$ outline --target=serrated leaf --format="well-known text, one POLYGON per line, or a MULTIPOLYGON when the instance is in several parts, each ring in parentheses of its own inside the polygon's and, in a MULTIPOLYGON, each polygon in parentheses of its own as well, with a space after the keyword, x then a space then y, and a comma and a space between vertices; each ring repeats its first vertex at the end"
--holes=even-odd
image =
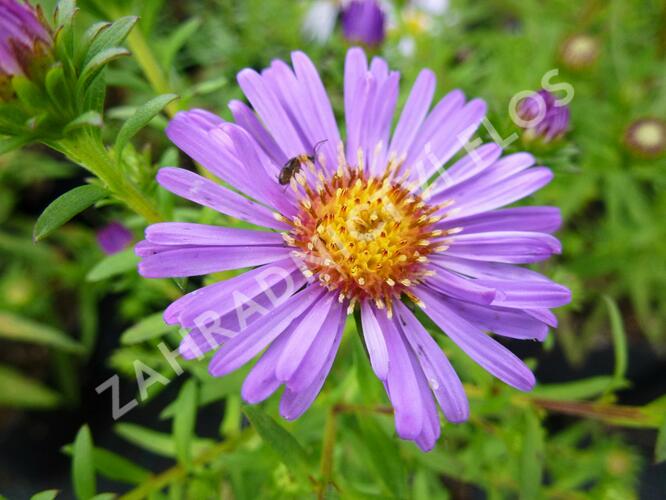
POLYGON ((191 444, 193 439, 196 420, 196 415, 198 395, 198 389, 196 380, 190 378, 183 386, 176 401, 177 409, 173 421, 173 434, 176 454, 180 462, 187 465, 191 464, 192 456, 191 444))
POLYGON ((72 450, 73 451, 72 466, 72 480, 76 497, 80 500, 89 500, 96 495, 96 481, 93 452, 93 443, 91 434, 87 425, 84 425, 79 431, 75 439, 72 450))
POLYGON ((152 99, 138 108, 135 112, 122 126, 117 136, 114 149, 117 157, 120 158, 124 148, 132 137, 140 130, 144 127, 166 106, 178 97, 176 94, 164 94, 152 99))
POLYGON ((307 453, 294 437, 271 417, 257 406, 243 406, 243 411, 265 443, 276 453, 281 461, 293 472, 306 477, 308 473, 307 453))
POLYGON ((32 496, 30 500, 54 500, 59 492, 58 490, 47 490, 38 493, 32 496))
POLYGON ((520 493, 519 497, 524 500, 533 500, 539 498, 543 473, 544 449, 544 433, 538 418, 533 412, 529 411, 524 414, 526 420, 523 435, 523 446, 521 458, 520 483, 520 493))
POLYGON ((178 327, 174 325, 169 325, 165 323, 162 313, 156 313, 141 320, 141 321, 124 332, 121 337, 121 343, 127 345, 135 344, 161 336, 167 333, 177 331, 178 327))
POLYGON ((99 32, 92 42, 83 63, 84 66, 91 62, 96 56, 106 50, 113 48, 122 43, 138 20, 137 16, 127 16, 119 19, 114 22, 103 31, 99 32))
POLYGON ((0 338, 49 346, 66 352, 77 353, 83 352, 83 346, 62 332, 50 326, 39 323, 4 311, 0 311, 0 338))
POLYGON ((0 365, 0 406, 18 408, 47 409, 56 407, 60 404, 61 398, 56 392, 44 386, 40 383, 25 376, 19 372, 7 366, 0 365))
POLYGON ((615 302, 608 296, 603 296, 607 306, 611 328, 611 333, 613 340, 613 344, 615 360, 614 376, 615 380, 623 380, 627 369, 627 348, 626 335, 621 314, 615 302))
POLYGON ((85 279, 90 282, 94 282, 99 281, 131 271, 136 269, 139 259, 134 253, 133 247, 105 257, 89 271, 85 279))
MULTIPOLYGON (((94 447, 93 453, 95 468, 99 474, 109 479, 130 484, 140 484, 151 476, 151 472, 146 469, 111 451, 102 448, 94 447)), ((71 456, 73 448, 72 445, 65 445, 62 450, 67 454, 71 456)))
POLYGON ((86 185, 75 188, 60 196, 50 204, 47 207, 38 218, 33 230, 33 237, 34 241, 39 241, 64 224, 81 212, 106 196, 107 192, 101 187, 94 185, 86 185))
POLYGON ((123 48, 117 47, 112 47, 102 51, 97 54, 83 67, 77 83, 77 93, 80 94, 85 91, 92 82, 100 73, 108 63, 120 57, 129 55, 129 51, 123 48))
MULTIPOLYGON (((171 435, 158 432, 134 424, 124 423, 120 423, 113 428, 117 434, 138 447, 159 455, 171 458, 175 458, 176 452, 174 440, 171 435)), ((192 441, 192 452, 195 456, 209 448, 214 444, 210 439, 194 438, 192 441)))

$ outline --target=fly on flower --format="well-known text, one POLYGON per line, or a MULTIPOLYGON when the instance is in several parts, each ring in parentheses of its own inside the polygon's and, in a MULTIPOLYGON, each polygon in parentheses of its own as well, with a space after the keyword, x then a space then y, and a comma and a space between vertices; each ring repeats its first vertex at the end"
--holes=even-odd
POLYGON ((284 385, 279 411, 285 419, 296 419, 310 406, 324 384, 340 344, 347 314, 358 307, 371 367, 385 387, 394 408, 397 434, 428 451, 441 434, 436 402, 448 420, 460 423, 468 418, 469 406, 460 380, 438 344, 412 312, 418 305, 471 358, 499 379, 521 390, 531 390, 536 380, 526 365, 487 332, 510 338, 543 340, 557 321, 550 309, 570 302, 569 290, 520 265, 543 261, 562 250, 553 233, 561 224, 559 209, 551 207, 505 207, 532 194, 550 181, 553 173, 524 152, 503 156, 498 144, 486 144, 449 165, 444 174, 429 182, 467 143, 486 114, 486 104, 455 89, 431 107, 436 81, 432 71, 421 71, 392 130, 400 79, 381 57, 368 62, 362 49, 354 48, 347 53, 344 80, 345 139, 341 137, 327 93, 311 60, 302 52, 292 54, 292 66, 277 60, 260 74, 248 68, 240 72, 237 81, 252 107, 236 100, 229 104, 235 123, 228 122, 202 109, 179 113, 168 126, 167 135, 179 148, 235 189, 230 189, 181 168, 161 168, 156 179, 164 188, 191 201, 272 231, 263 231, 183 223, 159 223, 146 228, 146 239, 137 246, 140 274, 150 278, 195 276, 232 269, 255 268, 239 276, 201 288, 173 302, 164 313, 165 321, 191 330, 179 349, 186 359, 217 348, 208 369, 213 376, 229 374, 265 350, 245 380, 241 393, 248 403, 259 403, 284 385), (318 155, 286 193, 275 180, 284 163, 323 140, 318 155))

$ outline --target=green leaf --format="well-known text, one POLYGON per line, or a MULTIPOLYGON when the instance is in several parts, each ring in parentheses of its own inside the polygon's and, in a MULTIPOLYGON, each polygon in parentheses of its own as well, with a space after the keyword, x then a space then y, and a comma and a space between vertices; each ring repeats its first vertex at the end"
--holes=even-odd
MULTIPOLYGON (((175 442, 171 435, 158 432, 134 424, 124 423, 120 423, 113 428, 117 434, 135 445, 158 455, 173 458, 176 456, 175 442)), ((208 439, 194 438, 192 441, 192 453, 196 456, 213 445, 212 441, 208 439)))
POLYGON ((664 418, 662 423, 658 431, 655 447, 654 458, 655 456, 655 463, 660 463, 666 461, 666 418, 664 418))
POLYGON ((0 140, 0 155, 4 154, 19 148, 31 141, 29 137, 21 136, 17 137, 12 137, 5 139, 0 140))
POLYGON ((132 137, 140 130, 144 127, 167 105, 178 97, 176 94, 164 94, 152 99, 138 108, 132 116, 124 123, 117 136, 114 149, 117 157, 120 158, 124 148, 132 137))
POLYGON ((198 394, 198 387, 195 379, 189 379, 183 386, 176 401, 177 409, 173 422, 173 432, 176 454, 180 462, 187 465, 191 464, 192 456, 191 445, 193 438, 196 421, 196 417, 198 394))
POLYGON ((70 133, 75 130, 79 129, 86 126, 90 126, 100 128, 103 126, 103 122, 102 117, 99 112, 94 110, 90 110, 80 115, 65 126, 63 133, 66 135, 70 133))
POLYGON ((111 49, 122 43, 136 23, 138 19, 136 16, 127 16, 117 20, 103 30, 98 31, 91 44, 87 54, 83 62, 84 66, 91 62, 96 56, 106 50, 111 49))
POLYGON ((75 492, 78 499, 83 500, 88 500, 94 497, 96 493, 96 482, 93 452, 93 443, 91 434, 87 425, 84 425, 79 431, 75 439, 73 446, 72 477, 75 492))
POLYGON ((39 241, 64 224, 81 212, 106 196, 107 192, 101 187, 94 185, 84 185, 73 189, 65 193, 52 202, 47 207, 38 218, 33 230, 33 237, 34 241, 39 241))
POLYGON ((523 437, 523 446, 521 458, 520 483, 520 493, 519 497, 524 500, 533 500, 539 498, 540 494, 543 473, 544 451, 544 433, 538 418, 533 412, 529 411, 525 413, 526 422, 523 437))
MULTIPOLYGON (((101 448, 95 447, 93 450, 93 456, 95 468, 100 475, 112 480, 132 484, 139 484, 145 481, 151 476, 151 472, 137 465, 125 458, 111 451, 101 448)), ((62 450, 67 454, 71 456, 73 448, 71 445, 65 445, 62 450)))
POLYGON ((261 437, 276 453, 281 461, 293 472, 304 476, 308 476, 308 470, 307 455, 305 451, 295 438, 272 418, 257 406, 243 406, 243 411, 261 437))
POLYGON ((77 11, 76 4, 75 0, 60 0, 57 4, 54 15, 54 19, 56 27, 60 27, 61 26, 69 23, 77 11))
POLYGON ((196 32, 199 28, 201 24, 200 20, 196 18, 192 18, 176 27, 164 42, 161 52, 162 56, 160 61, 163 68, 168 68, 172 67, 174 58, 178 52, 184 45, 196 32))
POLYGON ((102 493, 93 497, 91 500, 113 500, 117 498, 117 495, 113 493, 102 493))
POLYGON ((625 376, 627 368, 627 348, 626 335, 622 319, 621 314, 614 300, 608 296, 603 296, 608 309, 614 348, 615 359, 614 380, 623 380, 625 376))
POLYGON ((60 404, 61 398, 57 393, 38 382, 28 378, 8 366, 0 365, 0 406, 18 408, 47 409, 56 407, 60 404))
POLYGON ((47 490, 38 493, 32 496, 30 500, 52 500, 56 498, 56 497, 59 492, 58 490, 47 490))
POLYGON ((41 324, 31 320, 17 316, 8 312, 0 311, 0 338, 23 342, 27 342, 49 346, 67 352, 76 353, 80 353, 84 350, 82 345, 72 339, 64 333, 50 326, 41 324))
POLYGON ((64 71, 62 63, 58 62, 53 65, 47 72, 45 80, 45 85, 46 91, 53 105, 61 109, 65 109, 70 97, 68 88, 65 80, 64 71))
POLYGON ((25 76, 19 75, 12 76, 11 83, 13 88, 19 100, 29 108, 35 112, 43 112, 48 106, 48 102, 45 95, 39 87, 25 76))
POLYGON ((121 337, 121 343, 127 345, 135 344, 161 336, 167 333, 178 331, 177 325, 169 325, 165 323, 162 313, 156 313, 141 320, 141 321, 124 332, 121 337))
POLYGON ((77 83, 77 93, 81 93, 85 91, 93 81, 97 77, 107 64, 116 59, 123 56, 129 55, 129 51, 123 48, 113 47, 102 51, 93 57, 84 67, 77 83))
POLYGON ((86 276, 86 280, 92 282, 100 281, 110 277, 125 273, 136 269, 139 259, 134 253, 134 249, 130 248, 123 251, 107 256, 103 259, 90 270, 86 276))

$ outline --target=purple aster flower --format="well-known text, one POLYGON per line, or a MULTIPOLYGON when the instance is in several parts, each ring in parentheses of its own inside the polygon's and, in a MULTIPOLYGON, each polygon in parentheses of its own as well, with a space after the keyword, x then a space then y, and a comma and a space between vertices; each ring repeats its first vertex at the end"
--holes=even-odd
POLYGON ((386 18, 385 14, 377 0, 353 0, 343 7, 341 15, 342 30, 345 37, 348 41, 355 43, 362 43, 372 47, 381 44, 385 37, 385 22, 386 18))
POLYGON ((129 246, 133 238, 132 233, 124 226, 118 222, 112 222, 97 233, 97 240, 100 247, 105 254, 109 255, 117 253, 129 246))
POLYGON ((227 122, 203 109, 178 113, 167 128, 167 135, 182 150, 236 190, 181 168, 161 168, 156 179, 164 188, 187 199, 270 231, 167 222, 148 226, 145 240, 137 245, 140 274, 150 278, 194 276, 232 269, 254 267, 242 275, 198 289, 173 302, 164 313, 165 321, 191 330, 180 345, 180 353, 190 360, 216 348, 208 369, 213 376, 227 375, 264 351, 243 384, 242 396, 248 403, 258 403, 285 385, 279 409, 283 418, 295 419, 309 407, 323 386, 341 340, 346 316, 358 307, 372 370, 383 383, 394 409, 397 434, 426 450, 433 448, 440 432, 437 403, 449 421, 460 422, 468 418, 469 408, 462 384, 441 348, 412 311, 417 305, 476 362, 499 379, 520 390, 531 390, 536 380, 527 366, 487 332, 510 338, 543 340, 557 320, 550 309, 570 302, 569 290, 520 265, 542 261, 561 250, 559 241, 551 235, 560 225, 560 211, 552 207, 505 207, 536 192, 553 178, 550 169, 534 165, 534 158, 525 152, 504 156, 498 144, 485 144, 454 162, 426 188, 426 183, 466 145, 485 115, 486 104, 455 89, 430 108, 436 85, 434 73, 424 69, 416 80, 393 131, 392 126, 399 90, 399 77, 381 57, 368 62, 362 49, 352 48, 347 55, 344 79, 345 141, 341 137, 327 93, 312 62, 302 51, 292 54, 292 67, 279 60, 260 73, 247 68, 238 74, 238 83, 253 108, 234 100, 229 106, 236 122, 227 122))
POLYGON ((33 60, 46 52, 52 43, 51 35, 42 20, 41 9, 32 7, 28 4, 14 0, 0 0, 0 80, 19 74, 29 74, 32 68, 33 60))
POLYGON ((550 91, 542 89, 519 101, 517 109, 517 117, 522 121, 519 125, 526 130, 526 136, 528 139, 539 138, 545 142, 550 142, 562 136, 568 129, 570 117, 570 113, 568 105, 560 104, 550 91))

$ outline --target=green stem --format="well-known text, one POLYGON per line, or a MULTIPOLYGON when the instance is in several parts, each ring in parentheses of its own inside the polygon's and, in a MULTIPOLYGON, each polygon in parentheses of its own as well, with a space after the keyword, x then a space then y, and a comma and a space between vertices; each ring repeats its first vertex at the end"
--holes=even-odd
POLYGON ((336 423, 337 405, 329 409, 325 425, 320 468, 321 478, 319 485, 317 498, 320 500, 326 499, 326 490, 331 482, 333 463, 333 457, 337 427, 336 423))
POLYGON ((123 202, 132 210, 145 218, 148 222, 153 223, 164 220, 154 203, 145 194, 140 191, 134 183, 127 178, 110 155, 99 137, 85 132, 81 132, 73 136, 60 141, 58 145, 68 158, 82 166, 92 173, 102 181, 107 189, 117 198, 123 202))
MULTIPOLYGON (((140 27, 136 26, 130 33, 127 39, 127 42, 138 64, 154 90, 159 94, 173 93, 161 67, 154 55, 140 27)), ((166 106, 166 110, 169 117, 173 117, 178 110, 177 104, 174 101, 166 106)))

